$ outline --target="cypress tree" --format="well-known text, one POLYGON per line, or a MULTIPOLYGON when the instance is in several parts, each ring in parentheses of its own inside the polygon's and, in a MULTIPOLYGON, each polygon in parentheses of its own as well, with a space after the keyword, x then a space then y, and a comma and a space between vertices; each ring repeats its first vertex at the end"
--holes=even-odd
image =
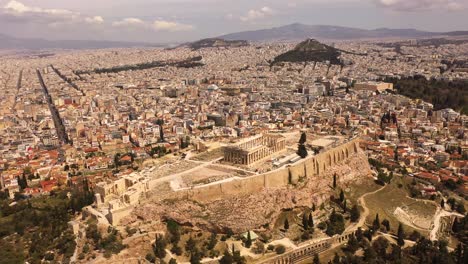
POLYGON ((252 244, 252 241, 250 231, 248 231, 247 234, 247 239, 245 243, 246 248, 250 248, 252 244))
POLYGON ((340 202, 343 202, 345 198, 345 196, 343 190, 341 190, 340 195, 340 202))
POLYGON ((302 219, 302 223, 304 230, 307 230, 309 228, 308 225, 308 221, 306 213, 304 211, 302 219))
POLYGON ((379 216, 377 213, 373 223, 373 230, 372 230, 374 233, 378 231, 380 228, 380 223, 379 216))
POLYGON ((308 225, 311 229, 312 228, 314 227, 314 223, 312 214, 310 212, 308 219, 308 225))
POLYGON ((351 222, 357 222, 359 220, 360 216, 360 212, 356 204, 351 208, 350 215, 351 222))
POLYGON ((404 238, 404 232, 402 224, 400 223, 398 228, 398 232, 397 237, 398 235, 397 243, 400 247, 404 246, 405 243, 404 238))
POLYGON ((286 217, 284 224, 284 229, 287 230, 289 229, 289 222, 287 218, 286 217))
POLYGON ((338 174, 334 173, 333 178, 333 188, 335 189, 337 185, 336 179, 337 175, 338 174))

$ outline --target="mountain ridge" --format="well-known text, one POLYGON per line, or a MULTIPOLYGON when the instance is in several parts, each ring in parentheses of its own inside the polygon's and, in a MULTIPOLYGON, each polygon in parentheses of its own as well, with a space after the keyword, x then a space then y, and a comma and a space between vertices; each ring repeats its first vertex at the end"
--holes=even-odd
POLYGON ((159 47, 164 45, 153 44, 149 43, 135 42, 113 41, 99 40, 49 40, 38 38, 18 38, 14 37, 4 34, 0 33, 0 49, 23 50, 36 50, 59 49, 93 49, 116 48, 145 47, 159 47))
POLYGON ((451 36, 468 35, 468 31, 433 32, 424 31, 410 28, 402 29, 379 28, 370 30, 343 26, 319 25, 309 25, 298 23, 293 23, 293 24, 265 29, 246 31, 227 34, 217 37, 228 40, 238 40, 240 39, 255 42, 270 41, 293 40, 313 39, 326 40, 346 40, 369 39, 396 38, 418 38, 440 36, 451 36))

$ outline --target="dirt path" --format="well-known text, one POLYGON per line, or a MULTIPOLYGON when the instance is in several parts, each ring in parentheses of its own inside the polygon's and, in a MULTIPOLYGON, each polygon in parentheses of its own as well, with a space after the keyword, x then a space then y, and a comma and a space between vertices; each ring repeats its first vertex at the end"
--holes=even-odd
POLYGON ((365 198, 369 195, 375 194, 376 193, 384 189, 387 186, 384 186, 372 192, 367 193, 362 195, 358 200, 358 205, 360 205, 364 210, 361 214, 361 216, 359 220, 356 224, 351 225, 346 228, 345 232, 348 232, 354 229, 364 226, 365 223, 370 211, 365 202, 365 198))

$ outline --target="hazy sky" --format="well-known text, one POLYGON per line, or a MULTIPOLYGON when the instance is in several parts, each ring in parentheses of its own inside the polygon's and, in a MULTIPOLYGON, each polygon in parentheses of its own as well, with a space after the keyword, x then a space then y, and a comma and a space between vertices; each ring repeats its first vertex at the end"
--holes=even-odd
POLYGON ((240 31, 273 27, 298 22, 306 24, 338 25, 371 29, 382 27, 397 28, 413 28, 434 31, 468 30, 468 0, 14 0, 0 0, 0 33, 23 37, 39 37, 53 39, 97 39, 158 42, 162 43, 197 39, 240 31))

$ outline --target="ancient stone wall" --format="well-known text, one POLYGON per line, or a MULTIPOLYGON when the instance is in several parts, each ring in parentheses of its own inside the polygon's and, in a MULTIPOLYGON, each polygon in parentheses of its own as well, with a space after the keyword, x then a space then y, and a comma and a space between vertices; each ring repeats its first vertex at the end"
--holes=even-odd
POLYGON ((201 186, 186 190, 182 190, 178 192, 177 196, 182 198, 187 198, 199 201, 206 202, 242 194, 249 194, 258 192, 265 188, 283 187, 289 184, 295 184, 299 182, 300 178, 312 178, 317 177, 323 174, 332 167, 343 162, 353 155, 358 153, 359 149, 359 139, 355 138, 339 146, 330 149, 313 156, 310 156, 291 165, 263 174, 256 175, 244 178, 201 186))

